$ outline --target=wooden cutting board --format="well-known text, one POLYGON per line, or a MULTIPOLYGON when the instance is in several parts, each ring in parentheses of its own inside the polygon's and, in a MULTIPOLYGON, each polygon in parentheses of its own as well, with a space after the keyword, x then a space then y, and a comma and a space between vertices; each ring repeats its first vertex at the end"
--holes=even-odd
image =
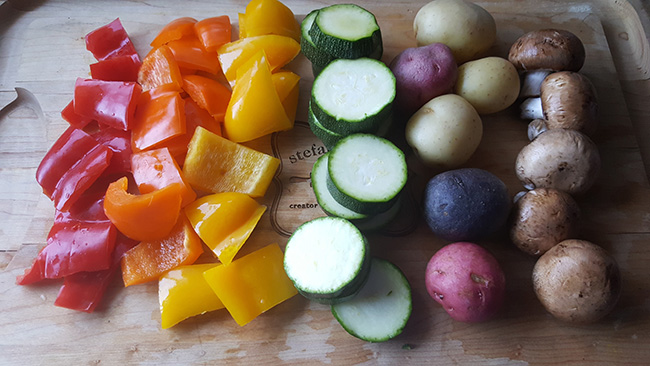
MULTIPOLYGON (((597 324, 577 326, 558 322, 545 312, 533 294, 530 277, 535 260, 514 248, 503 231, 484 244, 500 261, 507 275, 507 302, 499 318, 482 324, 466 324, 453 321, 426 293, 423 273, 428 259, 447 242, 435 237, 422 222, 417 209, 422 186, 431 175, 410 156, 409 203, 400 219, 385 232, 369 235, 373 255, 391 260, 404 271, 413 289, 413 314, 403 334, 390 341, 373 345, 349 336, 334 320, 328 308, 296 296, 240 328, 224 310, 192 318, 168 330, 161 330, 156 283, 125 288, 115 280, 95 314, 77 313, 52 305, 61 283, 55 281, 27 287, 15 286, 15 277, 27 268, 44 242, 53 218, 53 206, 36 185, 34 174, 39 161, 67 125, 58 115, 71 98, 75 78, 87 76, 92 57, 84 48, 83 35, 119 16, 142 56, 149 50, 148 43, 165 23, 180 16, 204 17, 228 14, 234 21, 247 3, 232 1, 87 2, 83 1, 0 1, 0 108, 0 181, 0 364, 258 364, 394 364, 398 363, 551 365, 582 364, 647 364, 650 355, 650 188, 642 156, 649 157, 648 45, 639 16, 628 2, 615 0, 542 2, 533 0, 480 2, 497 20, 498 42, 490 53, 504 57, 513 41, 528 30, 551 27, 565 28, 577 34, 586 45, 587 59, 583 72, 594 82, 600 101, 600 128, 594 139, 603 158, 603 173, 594 188, 578 201, 583 211, 581 237, 605 247, 618 260, 623 276, 623 294, 614 312, 597 324)), ((289 66, 302 76, 298 121, 294 129, 252 142, 252 146, 282 159, 281 171, 263 201, 270 208, 240 255, 274 242, 284 246, 290 233, 301 223, 322 214, 310 189, 309 170, 324 148, 304 124, 312 77, 308 61, 301 56, 289 66)), ((484 138, 469 166, 487 169, 505 181, 512 196, 522 189, 514 174, 514 158, 526 142, 526 123, 518 119, 516 107, 484 118, 484 138)), ((412 29, 412 18, 425 1, 376 2, 365 0, 356 2, 375 13, 382 29, 385 48, 383 60, 388 63, 399 51, 415 45, 412 29)), ((286 4, 300 17, 330 2, 287 0, 286 4)))

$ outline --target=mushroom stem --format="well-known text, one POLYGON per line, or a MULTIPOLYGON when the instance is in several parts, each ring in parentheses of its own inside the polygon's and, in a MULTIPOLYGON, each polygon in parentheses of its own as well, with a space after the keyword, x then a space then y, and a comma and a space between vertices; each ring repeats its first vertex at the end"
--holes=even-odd
POLYGON ((539 69, 537 70, 530 70, 525 72, 524 78, 522 86, 519 97, 522 98, 527 98, 536 97, 540 96, 541 89, 541 85, 544 80, 548 75, 552 73, 552 70, 548 69, 539 69))
POLYGON ((538 97, 534 98, 530 98, 526 99, 522 102, 520 107, 521 111, 520 117, 523 119, 543 119, 544 117, 542 106, 541 98, 538 97))
POLYGON ((545 120, 543 119, 534 119, 529 123, 527 132, 529 140, 531 141, 533 140, 542 133, 548 130, 548 128, 545 120))

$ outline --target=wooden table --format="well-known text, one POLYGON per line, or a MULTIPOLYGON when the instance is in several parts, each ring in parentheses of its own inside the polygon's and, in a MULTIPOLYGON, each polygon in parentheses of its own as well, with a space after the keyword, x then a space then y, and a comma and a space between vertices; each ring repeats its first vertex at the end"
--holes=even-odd
MULTIPOLYGON (((597 324, 577 326, 558 322, 545 312, 533 294, 530 278, 535 259, 516 250, 502 231, 492 240, 482 242, 502 263, 508 280, 507 303, 498 319, 482 324, 465 324, 453 321, 426 293, 423 279, 426 262, 446 242, 433 236, 420 219, 403 220, 391 231, 369 236, 373 254, 392 260, 405 272, 413 288, 413 314, 403 334, 390 341, 373 345, 351 337, 336 323, 326 306, 312 303, 297 295, 241 328, 222 310, 188 320, 168 330, 161 330, 156 283, 125 288, 116 280, 95 314, 79 313, 53 306, 60 281, 24 287, 14 285, 15 277, 28 267, 46 238, 53 216, 52 203, 42 194, 33 176, 39 161, 66 126, 58 113, 71 100, 75 77, 87 76, 92 57, 84 48, 83 35, 119 16, 142 56, 149 50, 148 44, 164 23, 181 16, 200 18, 225 14, 236 20, 236 13, 244 11, 245 1, 132 1, 128 2, 23 0, 0 2, 0 108, 0 169, 0 364, 258 364, 393 364, 400 363, 448 365, 456 364, 575 365, 649 364, 650 354, 650 188, 647 181, 650 168, 650 62, 648 4, 642 0, 550 1, 477 1, 496 17, 499 40, 490 53, 504 57, 511 43, 525 31, 546 27, 566 28, 577 34, 587 46, 587 60, 583 72, 593 81, 600 99, 600 129, 594 137, 603 158, 603 173, 594 188, 578 201, 583 211, 581 237, 605 247, 618 260, 623 276, 623 294, 614 312, 597 324)), ((284 246, 288 235, 298 224, 323 213, 316 209, 295 209, 295 204, 315 202, 307 180, 313 157, 291 164, 289 156, 319 143, 301 122, 294 129, 254 142, 254 147, 279 156, 283 162, 282 172, 263 202, 271 208, 242 250, 243 255, 274 241, 284 246)), ((512 195, 522 189, 513 172, 515 154, 526 144, 525 123, 518 120, 516 107, 484 118, 485 134, 476 156, 466 165, 488 169, 506 182, 512 195)), ((385 48, 383 60, 388 62, 401 50, 415 45, 411 27, 414 15, 426 1, 356 2, 375 13, 383 30, 385 48)), ((312 79, 308 62, 301 56, 289 67, 302 75, 298 120, 306 121, 306 104, 312 79)), ((285 2, 299 17, 330 2, 289 0, 285 2)), ((415 168, 409 189, 416 201, 421 187, 430 173, 415 168)))

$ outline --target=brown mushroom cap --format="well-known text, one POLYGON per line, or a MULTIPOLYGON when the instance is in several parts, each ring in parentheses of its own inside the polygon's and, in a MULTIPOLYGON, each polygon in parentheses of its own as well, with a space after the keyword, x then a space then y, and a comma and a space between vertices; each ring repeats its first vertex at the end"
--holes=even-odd
POLYGON ((538 256, 543 254, 561 241, 577 236, 579 229, 579 223, 580 209, 575 200, 567 193, 555 189, 539 188, 528 192, 519 199, 514 205, 510 231, 510 237, 513 243, 521 250, 528 254, 538 256))
POLYGON ((588 78, 580 73, 568 71, 563 71, 550 74, 544 80, 541 85, 541 90, 540 97, 547 128, 550 129, 560 128, 577 130, 589 135, 595 132, 597 125, 597 117, 598 105, 594 87, 588 78))
POLYGON ((509 61, 513 63, 518 70, 548 69, 556 71, 578 71, 582 68, 585 58, 585 49, 583 43, 577 36, 570 32, 565 30, 549 29, 544 29, 527 33, 523 35, 511 46, 508 57, 509 61))
POLYGON ((580 323, 594 322, 607 314, 613 309, 619 298, 621 287, 620 273, 616 261, 602 248, 590 242, 582 240, 566 240, 555 246, 539 258, 533 269, 533 284, 536 295, 547 311, 557 318, 566 321, 580 323))
POLYGON ((599 173, 601 164, 599 152, 594 142, 584 134, 578 131, 565 129, 551 129, 541 134, 521 150, 517 156, 515 168, 517 177, 527 189, 544 188, 554 188, 572 194, 580 194, 586 192, 595 182, 599 173))

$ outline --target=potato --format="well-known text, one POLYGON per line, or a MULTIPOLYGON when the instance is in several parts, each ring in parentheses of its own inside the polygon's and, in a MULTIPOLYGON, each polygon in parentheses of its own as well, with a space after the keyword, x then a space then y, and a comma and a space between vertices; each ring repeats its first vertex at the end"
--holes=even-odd
POLYGON ((479 114, 489 114, 498 112, 507 108, 513 104, 517 99, 520 89, 520 82, 519 75, 514 65, 504 58, 496 57, 487 57, 462 64, 458 69, 458 78, 454 88, 454 92, 468 100, 479 114))
POLYGON ((423 202, 424 216, 427 223, 433 233, 442 238, 452 241, 480 240, 489 236, 504 226, 508 218, 511 202, 506 186, 498 177, 487 171, 475 168, 466 168, 449 171, 436 175, 428 182, 424 193, 423 202))
POLYGON ((492 47, 496 40, 496 23, 491 14, 481 7, 471 2, 463 0, 434 0, 423 6, 418 12, 415 17, 413 26, 418 46, 434 43, 443 43, 449 46, 452 51, 457 62, 462 63, 479 57, 492 47))
POLYGON ((602 248, 588 241, 571 239, 563 241, 552 248, 539 258, 533 270, 533 287, 538 298, 547 311, 558 319, 569 322, 582 323, 589 323, 597 321, 609 313, 617 303, 621 289, 621 281, 619 269, 615 259, 602 248))
POLYGON ((390 64, 390 68, 396 79, 396 92, 395 103, 397 108, 409 116, 432 99, 443 94, 452 92, 457 77, 458 67, 449 47, 441 43, 434 43, 426 46, 405 49, 394 58, 390 64))
POLYGON ((419 159, 426 165, 433 168, 444 169, 456 168, 467 161, 475 151, 481 141, 483 130, 481 118, 469 102, 456 94, 447 94, 435 98, 428 102, 409 119, 406 125, 405 136, 407 142, 419 159))
POLYGON ((443 306, 447 313, 455 320, 463 322, 481 322, 491 319, 497 314, 503 303, 505 295, 505 276, 498 262, 492 254, 477 244, 466 242, 457 242, 446 246, 439 250, 429 261, 425 273, 425 283, 427 291, 432 298, 443 306))

